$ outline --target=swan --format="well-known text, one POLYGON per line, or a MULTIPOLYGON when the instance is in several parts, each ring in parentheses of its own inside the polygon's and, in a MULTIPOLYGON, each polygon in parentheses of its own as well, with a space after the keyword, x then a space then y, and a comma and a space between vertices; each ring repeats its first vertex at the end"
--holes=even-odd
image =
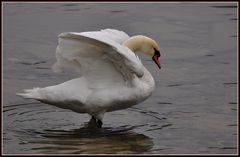
POLYGON ((53 71, 58 72, 63 72, 64 68, 72 68, 80 73, 80 77, 68 81, 60 84, 43 88, 36 87, 36 88, 24 90, 24 93, 16 93, 21 97, 29 99, 34 99, 47 104, 53 105, 60 108, 69 109, 78 113, 87 113, 92 116, 91 120, 94 120, 99 128, 102 128, 102 121, 104 113, 128 108, 141 102, 148 98, 154 90, 155 84, 154 80, 151 74, 143 65, 136 53, 141 52, 152 58, 153 62, 155 62, 159 69, 161 69, 160 60, 160 48, 156 41, 146 36, 140 35, 129 37, 125 32, 113 29, 103 29, 105 30, 84 32, 67 32, 61 33, 58 37, 58 45, 56 49, 56 62, 52 67, 53 71))

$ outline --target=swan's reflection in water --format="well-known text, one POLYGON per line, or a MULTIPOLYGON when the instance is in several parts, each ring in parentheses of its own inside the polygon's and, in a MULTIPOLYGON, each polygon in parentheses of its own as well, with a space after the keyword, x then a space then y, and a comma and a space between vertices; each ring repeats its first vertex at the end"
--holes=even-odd
MULTIPOLYGON (((96 124, 90 122, 86 123, 82 128, 68 131, 62 130, 45 130, 41 132, 35 132, 41 137, 28 142, 31 146, 32 151, 39 153, 68 154, 123 154, 148 153, 152 147, 153 143, 151 139, 143 134, 138 134, 131 130, 138 126, 133 127, 123 126, 116 128, 105 127, 101 128, 96 128, 96 124)), ((32 135, 35 131, 30 131, 32 135)))

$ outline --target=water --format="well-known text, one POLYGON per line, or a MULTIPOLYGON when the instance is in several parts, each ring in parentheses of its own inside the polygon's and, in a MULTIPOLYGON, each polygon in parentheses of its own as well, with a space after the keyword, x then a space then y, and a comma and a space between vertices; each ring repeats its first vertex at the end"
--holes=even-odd
POLYGON ((30 4, 4 3, 3 8, 3 150, 5 154, 116 154, 236 154, 238 149, 237 142, 237 109, 237 37, 237 3, 191 3, 123 4, 107 4, 85 3, 72 4, 68 3, 30 4), (142 34, 153 38, 160 43, 161 51, 162 70, 159 71, 155 64, 147 56, 140 55, 144 64, 154 76, 156 83, 156 89, 150 98, 140 104, 129 109, 107 113, 103 120, 103 129, 97 129, 89 121, 90 117, 86 114, 80 114, 50 106, 33 100, 26 100, 16 96, 15 93, 37 86, 42 87, 60 83, 79 76, 73 72, 68 72, 61 74, 56 74, 51 71, 51 66, 55 61, 55 50, 57 43, 57 35, 62 32, 71 31, 78 32, 103 29, 106 28, 113 28, 125 31, 131 35, 142 34))

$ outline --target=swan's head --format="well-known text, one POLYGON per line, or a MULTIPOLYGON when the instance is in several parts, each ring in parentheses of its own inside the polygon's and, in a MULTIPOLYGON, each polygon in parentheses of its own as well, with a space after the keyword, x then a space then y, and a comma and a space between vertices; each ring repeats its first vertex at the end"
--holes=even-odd
POLYGON ((141 49, 139 49, 147 55, 150 56, 155 63, 156 63, 159 68, 160 69, 161 69, 160 58, 161 54, 160 53, 160 48, 158 44, 153 39, 143 36, 142 35, 143 41, 143 42, 141 46, 141 49))
POLYGON ((156 63, 159 68, 160 69, 161 69, 160 58, 161 54, 160 53, 160 48, 156 41, 148 37, 141 35, 136 35, 138 36, 134 36, 125 41, 123 44, 129 48, 133 51, 140 51, 144 53, 148 56, 150 56, 155 63, 156 63))

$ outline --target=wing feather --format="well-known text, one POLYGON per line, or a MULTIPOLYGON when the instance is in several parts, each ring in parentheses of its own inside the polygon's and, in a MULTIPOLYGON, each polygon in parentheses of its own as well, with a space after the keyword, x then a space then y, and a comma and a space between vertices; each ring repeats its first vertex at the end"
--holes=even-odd
POLYGON ((129 49, 121 45, 124 40, 128 38, 128 35, 116 30, 109 29, 96 32, 90 32, 76 33, 72 32, 62 33, 59 36, 59 43, 56 50, 56 55, 57 61, 52 68, 56 71, 61 71, 63 67, 70 67, 76 70, 91 83, 91 88, 103 88, 107 86, 126 83, 126 82, 130 81, 134 74, 140 77, 144 75, 143 66, 141 60, 129 49), (121 34, 119 38, 115 37, 119 33, 121 34), (108 37, 112 35, 112 38, 108 37))

